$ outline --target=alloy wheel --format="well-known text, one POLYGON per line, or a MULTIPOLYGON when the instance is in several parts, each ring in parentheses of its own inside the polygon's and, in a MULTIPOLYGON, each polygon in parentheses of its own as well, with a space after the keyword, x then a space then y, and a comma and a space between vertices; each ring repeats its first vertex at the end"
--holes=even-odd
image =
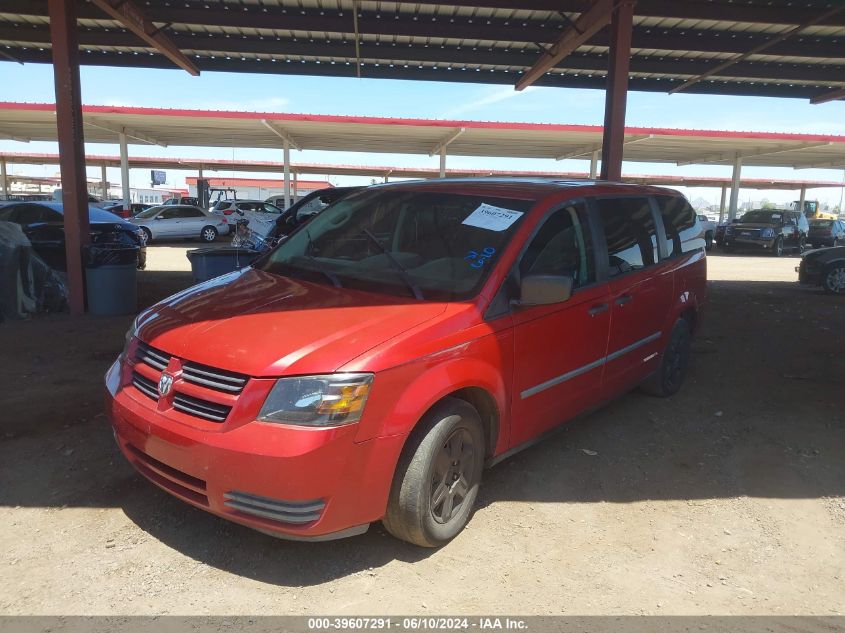
POLYGON ((825 277, 825 287, 831 292, 838 294, 845 294, 845 265, 839 265, 829 270, 825 277))
POLYGON ((446 524, 460 511, 461 506, 474 484, 475 461, 476 457, 472 437, 466 428, 457 428, 448 438, 438 453, 435 459, 432 477, 430 504, 432 517, 439 523, 446 524))

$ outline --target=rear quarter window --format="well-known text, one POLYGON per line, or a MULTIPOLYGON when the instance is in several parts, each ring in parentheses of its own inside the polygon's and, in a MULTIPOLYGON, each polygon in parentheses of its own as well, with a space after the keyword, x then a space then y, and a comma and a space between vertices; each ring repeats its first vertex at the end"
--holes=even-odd
POLYGON ((677 256, 701 248, 705 246, 701 228, 696 223, 696 216, 695 212, 685 198, 677 196, 656 196, 666 234, 667 247, 669 256, 677 256))

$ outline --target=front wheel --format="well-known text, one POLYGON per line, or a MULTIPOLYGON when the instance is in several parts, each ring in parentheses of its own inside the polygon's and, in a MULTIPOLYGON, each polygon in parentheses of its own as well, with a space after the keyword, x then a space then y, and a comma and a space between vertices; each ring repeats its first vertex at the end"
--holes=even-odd
POLYGON ((659 367, 640 387, 648 394, 659 397, 667 397, 673 395, 679 391, 685 378, 689 363, 692 336, 689 324, 685 319, 678 319, 673 326, 669 339, 662 354, 659 367))
POLYGON ((439 547, 454 538, 467 524, 478 494, 485 454, 484 435, 479 415, 471 405, 461 399, 447 398, 434 406, 411 434, 397 466, 383 523, 388 531, 395 537, 423 547, 439 547))
POLYGON ((783 254, 783 238, 779 236, 775 241, 772 247, 772 251, 771 252, 773 256, 777 257, 781 257, 783 254))
POLYGON ((202 229, 201 234, 201 238, 203 241, 208 243, 213 242, 217 239, 218 233, 215 227, 207 226, 202 229))
POLYGON ((143 236, 143 245, 145 245, 151 242, 152 240, 152 234, 150 230, 146 227, 141 227, 141 231, 143 236))
POLYGON ((823 271, 822 280, 822 286, 826 292, 834 294, 845 295, 845 263, 839 262, 831 265, 823 271))

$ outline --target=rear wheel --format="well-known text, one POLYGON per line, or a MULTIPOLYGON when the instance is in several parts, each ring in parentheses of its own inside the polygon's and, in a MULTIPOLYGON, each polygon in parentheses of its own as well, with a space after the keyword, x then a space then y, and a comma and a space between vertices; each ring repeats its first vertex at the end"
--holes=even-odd
POLYGON ((475 409, 463 400, 448 397, 433 407, 412 433, 399 460, 383 522, 387 530, 395 537, 423 547, 439 547, 455 537, 467 524, 478 494, 485 454, 484 436, 479 415, 475 409))
POLYGON ((141 227, 141 230, 144 237, 143 240, 144 244, 149 244, 152 240, 152 234, 150 230, 146 227, 141 227))
POLYGON ((825 291, 834 294, 845 295, 845 262, 837 262, 827 267, 822 274, 822 285, 825 291))
POLYGON ((660 364, 656 372, 640 386, 646 393, 659 397, 668 397, 678 392, 682 385, 685 378, 689 362, 692 337, 689 324, 685 319, 678 319, 672 329, 669 339, 661 356, 660 364))
POLYGON ((708 231, 705 235, 705 247, 708 251, 712 249, 713 243, 714 238, 713 233, 708 231))
POLYGON ((213 242, 217 239, 218 233, 216 228, 212 226, 207 226, 202 229, 201 234, 201 239, 205 242, 213 242))

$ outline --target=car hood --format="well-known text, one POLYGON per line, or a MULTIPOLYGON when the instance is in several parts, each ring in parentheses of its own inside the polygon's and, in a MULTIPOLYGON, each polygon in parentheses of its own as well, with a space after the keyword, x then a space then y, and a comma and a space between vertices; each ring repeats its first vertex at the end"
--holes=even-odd
POLYGON ((254 376, 272 376, 331 372, 376 346, 444 313, 447 304, 416 301, 344 289, 287 278, 248 268, 192 287, 159 303, 140 315, 135 333, 144 342, 175 356, 222 369, 254 376))

